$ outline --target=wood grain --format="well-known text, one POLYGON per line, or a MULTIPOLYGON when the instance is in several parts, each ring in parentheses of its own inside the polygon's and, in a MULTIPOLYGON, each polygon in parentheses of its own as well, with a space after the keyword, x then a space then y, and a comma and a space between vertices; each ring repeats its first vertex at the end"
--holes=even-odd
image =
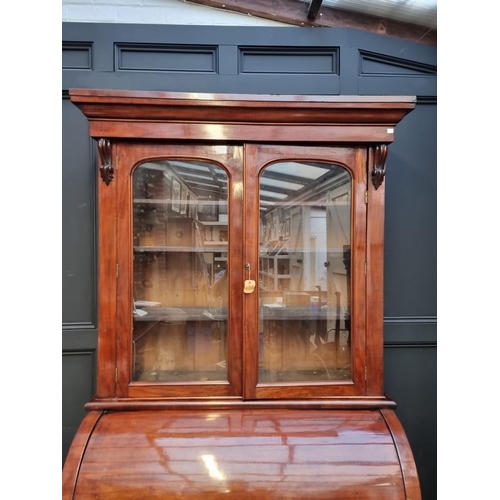
POLYGON ((161 411, 110 412, 102 416, 90 437, 80 468, 74 500, 98 499, 102 500, 188 498, 281 499, 285 498, 304 499, 352 499, 398 499, 405 498, 405 484, 393 435, 397 433, 399 442, 405 442, 396 429, 391 430, 379 411, 249 410, 208 412, 207 411, 161 411))
MULTIPOLYGON (((366 313, 367 335, 366 353, 367 359, 367 394, 383 394, 383 343, 384 265, 384 219, 385 181, 376 189, 371 180, 371 166, 368 173, 367 238, 367 267, 366 290, 366 300, 369 305, 366 313)), ((369 166, 373 165, 374 148, 370 148, 369 154, 370 158, 369 166)))
POLYGON ((111 140, 115 176, 107 186, 99 177, 98 383, 96 396, 85 407, 88 412, 76 436, 63 471, 63 500, 95 499, 112 500, 191 498, 283 499, 287 498, 400 499, 421 500, 414 460, 403 427, 392 410, 396 404, 383 393, 383 234, 384 182, 375 190, 370 177, 374 161, 373 147, 393 142, 395 125, 415 107, 415 97, 281 96, 181 93, 71 89, 70 98, 88 118, 91 137, 111 140), (229 219, 228 267, 229 271, 227 380, 188 382, 156 382, 132 379, 133 292, 134 274, 132 175, 141 162, 170 159, 210 161, 227 171, 229 219), (263 383, 259 382, 258 293, 243 294, 243 281, 248 278, 258 281, 259 241, 259 176, 263 168, 274 161, 319 161, 345 166, 352 178, 351 255, 351 379, 316 382, 263 383), (250 264, 250 277, 244 265, 250 264))
MULTIPOLYGON (((97 187, 99 204, 98 217, 99 232, 98 237, 98 253, 99 257, 98 274, 98 295, 99 299, 98 316, 98 344, 97 371, 98 375, 97 382, 97 397, 114 397, 115 390, 116 345, 117 341, 116 334, 117 325, 116 320, 117 303, 116 298, 117 246, 117 229, 116 225, 118 173, 116 171, 114 181, 108 185, 97 175, 97 187)), ((112 143, 112 161, 115 157, 116 144, 112 143)))
POLYGON ((103 413, 103 410, 89 410, 80 425, 74 438, 64 464, 62 476, 62 500, 72 500, 78 479, 78 475, 80 470, 80 466, 84 458, 86 447, 91 437, 98 420, 103 413))
POLYGON ((405 487, 405 493, 407 500, 421 500, 421 495, 420 484, 412 450, 406 437, 402 424, 392 409, 382 409, 381 413, 386 421, 387 425, 391 432, 398 455, 405 487))

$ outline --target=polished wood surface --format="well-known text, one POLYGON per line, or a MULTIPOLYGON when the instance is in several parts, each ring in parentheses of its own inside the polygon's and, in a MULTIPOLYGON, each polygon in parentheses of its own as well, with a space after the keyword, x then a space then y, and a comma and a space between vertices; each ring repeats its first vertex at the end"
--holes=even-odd
POLYGON ((402 471, 400 452, 408 444, 392 410, 384 410, 385 418, 378 410, 336 411, 315 410, 228 410, 207 411, 185 410, 111 412, 102 414, 93 430, 81 429, 79 438, 88 442, 80 464, 74 494, 66 489, 62 500, 88 500, 92 499, 111 500, 194 498, 273 499, 403 499, 420 500, 418 495, 406 481, 413 475, 411 470, 402 471))
POLYGON ((381 413, 385 420, 391 432, 398 455, 404 481, 406 497, 412 500, 421 500, 421 495, 420 484, 413 454, 402 425, 393 410, 385 409, 380 409, 381 413))
POLYGON ((386 408, 395 409, 397 404, 385 396, 375 397, 357 397, 341 397, 317 399, 288 400, 284 399, 264 400, 244 400, 236 398, 184 399, 171 400, 164 398, 154 398, 148 399, 132 398, 124 399, 116 398, 112 400, 94 398, 85 404, 86 411, 105 410, 116 411, 182 409, 187 410, 195 409, 212 410, 226 410, 269 409, 301 409, 370 410, 386 408))
POLYGON ((62 477, 62 499, 72 499, 77 482, 80 466, 85 454, 85 450, 94 430, 94 428, 103 412, 102 410, 90 410, 86 415, 79 427, 71 446, 64 465, 62 477))
MULTIPOLYGON (((116 216, 109 216, 116 213, 117 209, 117 179, 107 185, 103 182, 97 183, 99 201, 98 220, 98 252, 101 259, 98 268, 98 295, 99 299, 98 316, 98 344, 97 371, 99 375, 97 379, 97 396, 102 397, 112 397, 115 393, 115 368, 117 337, 116 338, 117 327, 116 316, 119 303, 116 299, 117 247, 117 233, 116 216)), ((111 158, 115 157, 117 147, 113 144, 111 158)), ((100 158, 99 168, 103 163, 100 158)))
MULTIPOLYGON (((91 138, 110 140, 110 153, 106 168, 114 177, 99 180, 99 334, 96 396, 85 407, 88 412, 75 438, 63 471, 63 500, 114 500, 187 498, 284 499, 421 499, 414 460, 405 433, 383 390, 383 227, 385 156, 397 123, 415 107, 415 97, 297 96, 230 95, 76 89, 69 92, 71 100, 88 118, 91 138), (214 163, 227 172, 229 209, 227 257, 228 275, 228 335, 227 380, 184 382, 133 380, 134 305, 133 172, 142 162, 170 159, 197 160, 214 163), (351 377, 347 380, 324 380, 320 382, 259 382, 259 323, 258 292, 243 294, 243 280, 259 280, 259 173, 265 166, 277 161, 334 163, 345 167, 351 176, 352 194, 350 265, 351 377)), ((199 305, 192 297, 185 312, 199 305)))
MULTIPOLYGON (((367 182, 368 189, 367 198, 367 250, 366 301, 369 306, 367 310, 367 323, 370 327, 367 331, 366 367, 367 371, 367 393, 383 393, 383 312, 384 292, 383 288, 384 280, 384 217, 385 182, 375 189, 373 182, 367 182)), ((372 165, 374 159, 374 148, 369 149, 369 160, 372 165)))
POLYGON ((70 99, 89 119, 91 137, 154 138, 212 140, 264 141, 295 142, 299 141, 314 142, 378 142, 389 143, 394 140, 394 126, 415 107, 416 98, 406 96, 285 96, 263 95, 202 94, 87 89, 70 89, 70 99), (314 124, 309 133, 304 133, 304 124, 314 124))
POLYGON ((367 141, 374 143, 391 143, 394 139, 394 133, 386 131, 393 128, 385 125, 373 126, 368 125, 360 126, 348 124, 335 125, 321 124, 315 125, 314 134, 304 134, 304 126, 286 123, 279 125, 270 124, 266 127, 257 124, 239 123, 234 124, 220 123, 185 123, 154 121, 147 123, 130 121, 125 128, 116 121, 107 121, 91 121, 90 126, 91 136, 96 138, 101 137, 130 138, 139 137, 162 140, 166 138, 173 140, 183 140, 187 137, 192 137, 202 141, 243 141, 266 142, 272 137, 274 141, 284 143, 296 143, 300 142, 309 143, 321 142, 326 143, 331 142, 356 143, 367 141))

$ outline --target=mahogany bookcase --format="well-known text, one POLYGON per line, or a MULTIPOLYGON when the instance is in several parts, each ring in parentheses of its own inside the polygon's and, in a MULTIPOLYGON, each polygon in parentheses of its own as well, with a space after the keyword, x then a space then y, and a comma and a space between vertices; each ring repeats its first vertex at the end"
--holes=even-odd
POLYGON ((96 393, 73 442, 63 469, 63 499, 258 498, 349 498, 420 499, 419 479, 407 437, 383 388, 383 302, 384 180, 387 154, 398 124, 415 106, 415 97, 235 95, 72 89, 69 98, 88 118, 90 134, 98 148, 98 357, 96 393))

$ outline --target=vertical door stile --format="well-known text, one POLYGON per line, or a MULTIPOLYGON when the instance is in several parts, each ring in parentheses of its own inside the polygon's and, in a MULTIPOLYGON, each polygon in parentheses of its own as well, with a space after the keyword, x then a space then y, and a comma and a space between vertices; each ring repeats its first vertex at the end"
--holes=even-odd
POLYGON ((96 397, 115 397, 116 349, 117 326, 116 321, 117 310, 116 303, 117 227, 116 223, 117 201, 117 174, 110 180, 102 174, 110 169, 116 155, 117 148, 115 144, 102 138, 99 142, 99 168, 101 175, 97 175, 97 188, 99 204, 98 219, 98 249, 99 255, 98 278, 98 295, 99 299, 98 316, 98 345, 97 370, 100 375, 97 381, 96 397))
MULTIPOLYGON (((369 324, 368 311, 368 306, 370 298, 368 295, 368 276, 369 272, 368 267, 369 254, 368 243, 366 243, 364 254, 364 292, 363 297, 365 306, 364 317, 365 324, 364 331, 365 346, 364 347, 364 393, 368 394, 368 344, 369 346, 367 329, 369 324)), ((364 161, 365 167, 363 171, 364 181, 364 187, 365 191, 364 196, 365 200, 365 211, 363 219, 364 225, 364 237, 365 241, 368 242, 368 228, 369 206, 370 201, 369 196, 370 161, 370 149, 366 148, 364 161)))
MULTIPOLYGON (((259 209, 258 188, 257 146, 251 144, 245 144, 243 165, 244 173, 244 236, 245 240, 243 266, 249 265, 250 275, 245 267, 244 279, 254 279, 257 283, 256 289, 253 293, 243 294, 244 328, 243 350, 244 354, 244 366, 243 395, 244 399, 254 399, 256 386, 258 381, 258 363, 259 359, 258 340, 258 285, 259 281, 258 254, 259 209)), ((243 290, 243 280, 240 286, 243 290)))
POLYGON ((228 269, 230 270, 229 279, 230 292, 229 297, 229 337, 228 376, 233 396, 241 397, 242 391, 244 363, 243 359, 244 339, 243 341, 244 320, 242 283, 244 279, 243 266, 244 254, 244 244, 242 236, 244 229, 244 155, 242 146, 230 146, 227 164, 229 170, 228 217, 229 239, 228 269))
POLYGON ((128 345, 132 342, 132 299, 129 292, 132 288, 133 278, 132 264, 133 260, 131 241, 132 215, 131 178, 130 170, 133 166, 128 160, 127 149, 118 143, 116 159, 121 162, 120 169, 117 163, 115 170, 115 179, 117 186, 117 205, 121 209, 116 213, 117 229, 117 253, 116 302, 116 323, 117 327, 116 350, 116 368, 117 372, 116 383, 116 397, 127 397, 127 389, 131 374, 131 357, 129 353, 128 345))
POLYGON ((361 148, 356 151, 355 168, 357 180, 356 185, 357 194, 355 204, 352 208, 353 212, 353 222, 356 228, 353 232, 355 240, 353 246, 357 250, 353 253, 357 256, 353 262, 353 275, 352 280, 353 292, 352 303, 356 305, 358 311, 356 315, 356 338, 357 344, 355 352, 360 353, 355 361, 355 376, 358 383, 360 394, 366 394, 368 374, 367 357, 367 305, 369 301, 367 294, 368 258, 368 247, 366 243, 366 239, 368 228, 367 222, 370 199, 368 187, 368 171, 369 157, 366 149, 361 148))
POLYGON ((367 228, 367 204, 365 200, 365 194, 367 189, 366 164, 367 159, 365 151, 357 150, 354 155, 353 167, 354 171, 354 192, 352 208, 352 227, 351 279, 352 329, 352 356, 353 364, 352 377, 357 388, 356 393, 361 395, 365 394, 367 373, 366 368, 366 337, 367 333, 366 312, 366 275, 365 271, 367 262, 366 234, 367 228))
POLYGON ((375 161, 375 147, 369 147, 367 152, 368 174, 367 172, 368 200, 366 221, 367 225, 366 237, 367 245, 366 251, 367 255, 366 298, 368 306, 366 313, 366 325, 370 327, 366 331, 366 363, 368 375, 366 385, 367 394, 374 395, 383 395, 383 275, 384 257, 383 253, 384 243, 384 212, 385 182, 376 185, 372 180, 372 173, 375 161))

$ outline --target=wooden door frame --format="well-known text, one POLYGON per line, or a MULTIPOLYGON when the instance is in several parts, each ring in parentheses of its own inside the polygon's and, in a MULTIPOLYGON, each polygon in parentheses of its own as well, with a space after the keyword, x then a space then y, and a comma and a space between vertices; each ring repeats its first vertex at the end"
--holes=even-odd
POLYGON ((249 263, 251 268, 258 272, 259 262, 259 180, 261 172, 268 166, 279 161, 312 161, 340 165, 350 173, 352 181, 352 201, 351 234, 354 259, 352 263, 352 294, 351 301, 353 305, 351 335, 354 331, 352 350, 352 380, 303 383, 258 383, 258 318, 259 314, 258 301, 258 292, 244 296, 245 324, 244 354, 245 358, 244 399, 273 399, 277 398, 298 399, 313 399, 323 397, 361 396, 366 394, 365 388, 366 324, 366 277, 364 273, 364 264, 366 257, 366 214, 365 193, 367 189, 366 167, 367 163, 366 148, 335 146, 305 146, 245 144, 245 254, 244 261, 249 263))
MULTIPOLYGON (((240 333, 242 328, 242 292, 241 283, 243 274, 241 270, 242 248, 242 191, 238 187, 242 182, 242 147, 199 144, 136 143, 118 142, 116 147, 118 159, 116 181, 117 209, 117 263, 120 271, 117 277, 116 302, 116 359, 117 375, 115 397, 124 398, 230 397, 239 397, 241 393, 242 367, 242 343, 240 333), (224 169, 228 175, 228 202, 231 213, 229 224, 229 260, 232 270, 229 276, 228 341, 228 382, 174 383, 159 383, 135 382, 131 380, 132 312, 133 255, 132 248, 132 177, 136 168, 144 162, 169 159, 196 160, 213 163, 224 169)), ((112 262, 108 262, 103 268, 112 267, 112 262)))

